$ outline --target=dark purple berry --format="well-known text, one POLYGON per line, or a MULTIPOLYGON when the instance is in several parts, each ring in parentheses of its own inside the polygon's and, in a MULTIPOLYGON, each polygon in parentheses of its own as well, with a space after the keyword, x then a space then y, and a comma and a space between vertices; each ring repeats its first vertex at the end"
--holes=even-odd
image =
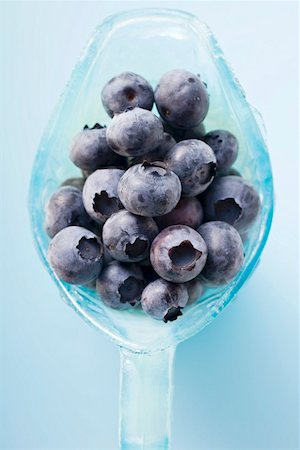
POLYGON ((145 162, 142 164, 135 165, 129 168, 121 178, 118 188, 119 197, 122 203, 127 210, 135 214, 148 217, 152 217, 166 214, 174 208, 180 199, 181 191, 181 184, 179 179, 175 173, 167 169, 163 163, 149 163, 145 162))
POLYGON ((110 147, 117 153, 124 156, 137 156, 145 154, 157 148, 162 140, 163 138, 163 127, 161 121, 150 111, 138 107, 116 115, 115 115, 109 124, 107 130, 107 140, 110 147))
POLYGON ((207 248, 205 242, 198 232, 191 228, 183 225, 176 225, 166 228, 157 235, 152 244, 150 252, 150 257, 152 265, 155 270, 160 276, 166 280, 178 283, 189 281, 197 276, 201 271, 205 265, 207 254, 207 248))
POLYGON ((209 97, 205 86, 199 77, 185 70, 176 69, 166 73, 161 78, 155 90, 155 102, 158 110, 164 121, 173 127, 186 129, 195 127, 205 119, 209 106, 209 97))
POLYGON ((65 186, 59 188, 51 197, 46 206, 45 211, 45 220, 44 225, 46 231, 50 237, 54 237, 58 232, 67 227, 76 225, 84 227, 90 228, 92 221, 88 214, 86 212, 84 208, 81 191, 78 188, 70 186, 65 186))
POLYGON ((206 134, 203 139, 212 149, 214 151, 217 161, 217 172, 224 172, 230 169, 230 168, 235 161, 237 157, 238 153, 238 141, 236 137, 228 131, 224 130, 215 130, 206 134))
POLYGON ((84 185, 83 192, 83 200, 84 206, 87 212, 93 219, 102 224, 114 213, 123 208, 118 196, 117 190, 119 181, 124 173, 124 170, 114 169, 99 169, 92 173, 87 179, 84 185))
POLYGON ((127 264, 115 261, 107 265, 103 270, 97 281, 97 291, 102 301, 108 306, 115 309, 125 309, 132 308, 139 303, 143 289, 144 289, 145 283, 142 271, 136 264, 127 264))
POLYGON ((141 299, 141 304, 144 311, 152 317, 159 320, 163 320, 165 322, 176 320, 178 316, 182 315, 181 309, 187 304, 188 298, 188 293, 184 284, 174 284, 160 278, 149 283, 143 291, 141 299))
POLYGON ((58 277, 64 281, 71 284, 87 284, 96 278, 101 271, 103 263, 103 251, 101 241, 95 234, 88 230, 77 226, 72 226, 64 229, 57 233, 50 243, 48 254, 50 264, 58 277))
POLYGON ((115 153, 109 146, 106 139, 106 128, 96 129, 85 129, 76 135, 72 142, 70 153, 70 158, 76 166, 89 173, 106 166, 114 166, 123 163, 123 158, 115 153))
POLYGON ((234 227, 224 222, 216 221, 205 223, 198 228, 198 231, 206 242, 208 252, 206 264, 201 273, 200 277, 203 281, 212 286, 217 286, 227 284, 233 279, 240 270, 243 264, 244 258, 244 252, 241 237, 234 227))
POLYGON ((192 228, 196 228, 202 223, 203 219, 203 211, 202 206, 199 200, 195 197, 182 197, 176 206, 172 211, 165 215, 156 217, 155 220, 161 229, 173 225, 186 225, 192 228))
POLYGON ((216 171, 216 158, 211 148, 203 142, 199 140, 192 139, 177 143, 168 153, 165 159, 168 168, 177 174, 181 182, 183 195, 188 197, 195 196, 203 192, 213 181, 216 171))
POLYGON ((112 117, 117 113, 123 112, 130 107, 132 108, 137 106, 147 110, 151 110, 154 102, 154 95, 152 87, 143 77, 132 72, 123 72, 109 81, 103 88, 101 96, 103 105, 109 116, 112 117))
POLYGON ((242 178, 238 176, 225 176, 223 177, 218 177, 207 191, 203 195, 201 199, 204 210, 206 221, 224 221, 234 226, 238 231, 243 232, 249 228, 255 220, 258 214, 260 206, 259 196, 253 186, 242 178))
POLYGON ((121 210, 110 217, 104 224, 102 233, 103 243, 112 257, 118 261, 129 262, 136 262, 145 259, 149 254, 151 244, 154 238, 158 233, 158 228, 154 220, 149 217, 143 217, 135 215, 125 210, 121 210))

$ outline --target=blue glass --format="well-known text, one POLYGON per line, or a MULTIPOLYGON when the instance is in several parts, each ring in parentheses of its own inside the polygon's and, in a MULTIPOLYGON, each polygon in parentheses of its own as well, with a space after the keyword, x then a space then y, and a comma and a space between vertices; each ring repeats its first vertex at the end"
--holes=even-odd
POLYGON ((147 9, 111 16, 97 28, 83 52, 62 95, 45 131, 38 149, 33 169, 30 190, 30 213, 35 242, 43 263, 59 289, 61 296, 83 319, 112 338, 121 347, 120 446, 124 449, 167 449, 169 445, 173 358, 176 344, 190 337, 205 327, 235 298, 237 293, 256 267, 268 236, 273 215, 273 188, 271 167, 266 145, 262 121, 258 113, 248 104, 243 91, 209 28, 195 17, 185 12, 163 9, 147 9), (107 307, 87 288, 68 285, 57 278, 47 261, 48 238, 43 227, 45 203, 64 179, 81 174, 69 160, 68 151, 72 137, 86 124, 107 123, 108 118, 100 102, 100 91, 104 84, 115 75, 123 71, 130 70, 140 74, 150 81, 154 86, 163 73, 174 68, 184 68, 194 73, 200 73, 202 80, 206 82, 210 96, 210 109, 204 123, 207 130, 219 128, 228 129, 236 135, 241 146, 235 168, 258 189, 262 206, 257 220, 245 240, 245 262, 241 271, 229 285, 215 289, 207 289, 203 297, 187 308, 178 320, 166 324, 148 317, 140 310, 118 312, 107 307))

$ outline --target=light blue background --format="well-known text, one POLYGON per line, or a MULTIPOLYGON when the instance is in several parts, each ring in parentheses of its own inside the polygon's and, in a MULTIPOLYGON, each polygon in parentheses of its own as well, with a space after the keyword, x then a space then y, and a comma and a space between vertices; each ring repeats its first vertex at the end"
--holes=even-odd
MULTIPOLYGON (((91 329, 60 300, 57 290, 42 266, 32 245, 26 206, 26 198, 31 165, 42 132, 82 48, 96 25, 111 13, 139 6, 155 6, 156 2, 39 2, 0 3, 1 50, 1 197, 1 362, 0 445, 2 449, 97 449, 108 450, 117 448, 119 359, 118 348, 104 336, 91 329)), ((179 346, 176 359, 173 434, 173 450, 228 449, 298 449, 298 288, 297 283, 298 209, 298 126, 297 3, 281 2, 165 2, 166 6, 181 8, 194 12, 211 26, 242 84, 250 101, 261 111, 266 123, 276 189, 276 210, 272 231, 259 268, 239 295, 239 300, 199 335, 179 346)))

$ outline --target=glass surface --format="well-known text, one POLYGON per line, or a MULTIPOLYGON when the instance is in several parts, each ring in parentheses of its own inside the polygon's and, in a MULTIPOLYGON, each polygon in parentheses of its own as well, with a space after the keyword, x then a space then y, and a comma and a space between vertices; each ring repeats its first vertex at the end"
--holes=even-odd
POLYGON ((249 105, 239 84, 229 67, 214 37, 206 25, 190 14, 169 10, 144 10, 117 15, 109 18, 97 28, 84 50, 43 136, 37 154, 33 169, 30 191, 30 211, 35 241, 43 261, 65 300, 88 322, 103 331, 120 344, 135 351, 152 351, 169 347, 193 335, 209 323, 233 298, 256 266, 267 238, 272 218, 273 202, 272 176, 270 163, 259 117, 249 105), (116 74, 128 70, 139 73, 155 85, 162 73, 174 68, 184 68, 199 75, 206 82, 210 98, 210 109, 204 123, 207 130, 222 128, 232 131, 239 139, 240 151, 235 167, 256 187, 260 195, 262 206, 259 217, 252 229, 245 244, 245 263, 239 274, 228 286, 216 289, 208 289, 200 301, 184 310, 184 315, 177 320, 166 324, 148 317, 141 311, 115 311, 102 304, 91 291, 85 288, 68 285, 57 278, 47 261, 48 237, 43 228, 45 203, 64 179, 79 175, 79 170, 69 161, 69 148, 72 137, 86 124, 92 125, 97 122, 108 124, 109 119, 100 101, 100 92, 105 83, 116 74))
POLYGON ((271 169, 260 116, 247 102, 243 90, 225 60, 223 54, 210 30, 194 16, 180 11, 152 9, 119 14, 109 18, 97 28, 83 52, 43 136, 37 154, 33 169, 30 190, 30 213, 35 241, 44 265, 57 285, 64 300, 90 324, 103 331, 122 347, 123 373, 121 391, 121 448, 168 448, 171 393, 170 379, 172 370, 173 350, 166 350, 198 332, 215 318, 235 297, 241 287, 255 269, 269 233, 273 210, 273 189, 271 169), (207 131, 219 128, 227 129, 235 134, 239 140, 240 150, 235 166, 245 178, 253 184, 259 193, 262 205, 258 219, 248 234, 245 244, 245 261, 242 269, 233 281, 227 286, 215 289, 207 289, 203 297, 194 304, 184 309, 182 316, 174 322, 164 323, 145 315, 142 310, 118 311, 108 308, 99 300, 94 292, 82 287, 68 285, 57 278, 47 261, 49 239, 43 228, 45 203, 64 179, 80 175, 79 170, 69 161, 69 149, 72 138, 86 124, 92 126, 97 122, 107 124, 109 119, 102 106, 100 98, 101 89, 110 78, 123 71, 132 71, 143 75, 154 87, 163 73, 174 68, 183 68, 195 73, 199 73, 206 84, 210 97, 210 110, 204 122, 207 131), (143 408, 139 399, 143 393, 147 415, 143 422, 138 421, 143 408), (166 408, 161 409, 159 392, 164 392, 166 408), (162 428, 158 427, 155 419, 159 408, 162 428))

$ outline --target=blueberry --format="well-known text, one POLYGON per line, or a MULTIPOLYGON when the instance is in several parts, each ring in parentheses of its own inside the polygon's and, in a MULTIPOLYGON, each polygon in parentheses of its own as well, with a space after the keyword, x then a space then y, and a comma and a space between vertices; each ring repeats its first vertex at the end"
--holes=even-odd
POLYGON ((103 106, 110 117, 113 117, 115 113, 119 113, 124 111, 129 107, 134 107, 139 106, 139 107, 147 110, 151 110, 154 102, 154 94, 151 85, 143 77, 132 72, 124 72, 110 80, 104 87, 101 94, 103 106))
POLYGON ((181 224, 186 225, 192 228, 196 228, 202 223, 203 219, 203 209, 201 204, 199 200, 195 197, 182 197, 176 206, 172 211, 165 215, 156 217, 155 220, 161 229, 173 225, 181 224))
POLYGON ((211 148, 205 143, 199 140, 192 139, 179 142, 168 153, 165 159, 168 168, 177 174, 181 182, 183 195, 188 197, 197 195, 206 190, 213 180, 216 172, 216 158, 211 148))
POLYGON ((70 226, 57 233, 50 243, 48 254, 50 264, 58 277, 64 281, 71 284, 87 284, 97 277, 101 271, 103 263, 103 251, 100 239, 92 232, 84 228, 76 226, 70 226))
POLYGON ((97 280, 97 291, 101 299, 106 305, 116 309, 126 309, 134 307, 140 300, 145 283, 142 271, 136 264, 127 264, 115 261, 106 266, 97 280))
MULTIPOLYGON (((184 284, 187 289, 189 298, 187 304, 188 305, 190 305, 194 303, 200 299, 204 291, 204 287, 202 283, 199 279, 198 277, 197 277, 192 280, 185 283, 184 284)), ((201 272, 199 276, 200 278, 202 272, 201 272)))
POLYGON ((104 166, 113 166, 123 162, 122 157, 114 152, 108 145, 106 137, 106 128, 95 128, 93 129, 85 129, 76 135, 72 142, 70 152, 70 158, 75 165, 85 171, 92 172, 104 166))
POLYGON ((141 156, 135 157, 131 159, 131 165, 137 164, 145 161, 149 162, 160 161, 164 161, 164 159, 168 151, 172 149, 176 144, 176 142, 174 138, 169 134, 164 132, 163 134, 163 138, 158 147, 154 150, 141 156))
POLYGON ((84 185, 83 192, 83 200, 84 206, 88 214, 96 221, 103 224, 112 214, 123 208, 123 207, 118 197, 117 191, 118 183, 124 172, 123 170, 115 169, 99 169, 92 173, 87 179, 84 185))
POLYGON ((166 214, 174 208, 180 199, 181 191, 181 186, 180 181, 176 174, 166 168, 164 164, 156 162, 150 163, 145 162, 142 164, 134 165, 128 169, 122 177, 119 183, 118 190, 119 197, 125 208, 129 211, 138 215, 152 217, 166 214))
POLYGON ((201 271, 205 265, 207 254, 207 248, 203 239, 197 231, 185 225, 175 225, 166 228, 157 235, 152 244, 150 252, 150 257, 152 265, 156 272, 163 278, 168 281, 179 283, 189 281, 197 276, 201 271))
POLYGON ((182 315, 181 309, 187 304, 188 298, 188 293, 186 287, 182 284, 171 283, 163 279, 158 278, 147 285, 142 294, 141 303, 143 310, 152 317, 159 320, 163 320, 165 322, 176 320, 178 316, 182 315))
POLYGON ((69 178, 64 181, 60 186, 62 187, 66 186, 70 186, 75 187, 81 190, 82 191, 85 180, 85 178, 81 177, 75 177, 73 178, 69 178))
POLYGON ((135 108, 116 115, 109 124, 107 130, 107 140, 110 147, 117 153, 124 156, 137 156, 145 154, 157 148, 163 138, 163 126, 160 120, 150 111, 137 107, 135 108))
POLYGON ((189 139, 196 139, 203 140, 203 138, 205 134, 205 127, 203 123, 201 123, 195 127, 187 129, 180 129, 171 127, 169 124, 163 123, 164 128, 165 132, 169 133, 175 140, 177 142, 178 142, 189 139))
POLYGON ((244 259, 244 252, 241 237, 234 227, 224 222, 218 221, 204 223, 198 229, 198 231, 206 242, 208 252, 207 261, 205 266, 201 273, 201 279, 211 286, 217 286, 227 284, 233 279, 242 267, 244 259))
POLYGON ((72 186, 65 186, 60 188, 55 192, 53 193, 45 208, 45 218, 44 225, 46 231, 51 238, 55 236, 58 232, 67 227, 74 225, 78 225, 89 228, 92 222, 91 219, 86 212, 84 208, 81 191, 77 188, 72 186))
POLYGON ((218 177, 207 191, 203 194, 202 203, 206 221, 224 221, 234 226, 238 231, 242 232, 246 231, 255 220, 258 214, 260 206, 260 202, 258 194, 251 184, 246 181, 242 178, 237 176, 226 176, 222 177, 218 177))
POLYGON ((135 215, 125 210, 121 210, 110 217, 105 223, 103 229, 103 242, 108 251, 115 260, 126 262, 136 262, 145 259, 149 253, 151 244, 154 238, 158 233, 158 228, 154 220, 149 217, 143 217, 135 215))
POLYGON ((181 128, 185 129, 194 127, 204 120, 209 108, 209 97, 205 86, 199 77, 185 70, 177 69, 168 72, 162 76, 155 90, 155 101, 158 111, 165 122, 176 128, 181 128))
POLYGON ((238 147, 239 147, 237 138, 233 134, 228 131, 224 130, 215 130, 206 134, 203 139, 212 149, 214 151, 217 161, 217 168, 218 172, 224 172, 230 169, 230 168, 235 161, 237 157, 238 153, 238 147))

